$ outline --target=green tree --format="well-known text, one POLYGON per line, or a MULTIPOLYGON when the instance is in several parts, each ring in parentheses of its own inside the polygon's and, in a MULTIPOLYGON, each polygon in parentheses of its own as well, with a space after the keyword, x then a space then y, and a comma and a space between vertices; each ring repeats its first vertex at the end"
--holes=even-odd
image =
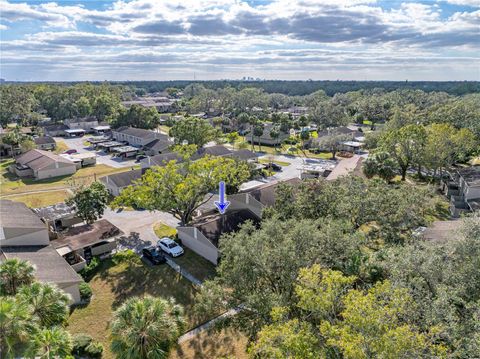
POLYGON ((226 139, 228 143, 232 145, 235 150, 235 144, 238 140, 239 139, 239 135, 238 132, 231 132, 226 134, 226 139))
POLYGON ((252 136, 252 143, 254 143, 254 140, 256 136, 258 139, 259 150, 261 151, 261 142, 260 138, 263 134, 264 132, 264 128, 262 124, 257 124, 253 127, 252 136))
POLYGON ((35 328, 35 322, 31 315, 29 307, 16 301, 14 297, 0 297, 0 353, 7 358, 13 358, 17 357, 20 344, 27 342, 35 328))
POLYGON ((173 161, 162 167, 151 167, 136 184, 125 189, 114 201, 112 206, 132 205, 151 210, 161 210, 172 214, 181 221, 183 225, 190 223, 195 210, 210 198, 206 198, 208 193, 217 189, 219 181, 223 181, 227 184, 227 188, 236 189, 246 180, 250 177, 250 171, 247 163, 238 163, 232 159, 228 158, 206 156, 194 161, 188 160, 178 165, 173 161))
POLYGON ((119 115, 113 123, 113 127, 129 126, 137 128, 148 129, 156 129, 160 123, 160 116, 155 107, 148 107, 148 108, 138 105, 131 105, 128 109, 120 111, 119 115))
POLYGON ((15 295, 21 286, 30 285, 34 281, 35 269, 28 261, 22 260, 15 258, 11 258, 13 259, 8 259, 0 263, 0 286, 2 294, 11 295, 15 295))
POLYGON ((389 182, 395 177, 396 173, 396 163, 390 156, 387 152, 376 152, 368 157, 363 164, 363 173, 368 177, 366 178, 371 178, 376 175, 383 179, 387 182, 389 182))
POLYGON ((23 153, 24 153, 36 148, 36 145, 34 141, 28 138, 24 138, 20 143, 19 145, 22 152, 23 153))
POLYGON ((207 143, 215 139, 216 135, 216 131, 206 120, 194 117, 188 117, 180 121, 177 121, 169 131, 169 135, 173 137, 176 144, 181 144, 185 142, 189 144, 193 144, 200 148, 207 143))
POLYGON ((68 317, 69 311, 68 305, 70 300, 69 296, 64 292, 52 284, 36 282, 30 285, 21 287, 17 295, 17 300, 21 303, 31 308, 31 314, 38 318, 39 324, 43 327, 48 327, 56 325, 61 325, 65 323, 68 317))
POLYGON ((402 180, 405 180, 407 171, 410 166, 416 165, 420 168, 423 163, 423 159, 427 137, 426 129, 420 125, 408 125, 397 130, 387 132, 381 140, 381 148, 389 153, 396 161, 401 172, 402 180))
POLYGON ((334 132, 326 136, 321 137, 319 141, 318 145, 320 149, 326 149, 330 152, 332 153, 332 159, 336 160, 336 153, 340 150, 341 146, 342 143, 350 139, 348 135, 336 133, 334 132))
POLYGON ((103 216, 104 211, 107 206, 109 198, 109 194, 104 185, 100 182, 94 182, 89 186, 78 189, 73 196, 67 199, 66 203, 75 206, 77 215, 88 224, 92 223, 103 216))
POLYGON ((27 350, 27 356, 31 358, 43 358, 47 359, 66 358, 71 357, 72 345, 72 339, 69 333, 63 328, 53 326, 55 327, 41 329, 34 333, 30 340, 29 347, 27 350))
POLYGON ((132 298, 128 300, 119 308, 115 312, 111 324, 112 340, 111 347, 112 351, 118 359, 160 359, 167 358, 172 347, 174 346, 184 327, 183 309, 171 300, 166 300, 147 296, 143 298, 132 298))
POLYGON ((276 149, 278 145, 278 141, 280 134, 280 129, 276 126, 271 129, 269 134, 271 139, 275 140, 274 148, 276 149))

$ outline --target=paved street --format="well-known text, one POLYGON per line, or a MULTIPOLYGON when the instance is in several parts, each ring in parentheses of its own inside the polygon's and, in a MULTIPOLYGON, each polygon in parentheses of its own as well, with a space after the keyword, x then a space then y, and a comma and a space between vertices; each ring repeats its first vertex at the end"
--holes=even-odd
POLYGON ((103 217, 122 230, 125 234, 119 241, 120 247, 128 247, 138 251, 144 247, 149 245, 156 244, 158 239, 153 230, 153 225, 157 222, 162 222, 170 226, 174 227, 178 226, 178 220, 171 215, 165 212, 135 211, 114 211, 108 208, 107 208, 103 217))
POLYGON ((102 151, 95 151, 84 145, 83 142, 87 140, 87 137, 76 137, 70 138, 56 137, 55 140, 58 141, 64 141, 69 148, 77 150, 78 153, 87 153, 92 152, 96 153, 97 157, 97 164, 104 164, 116 168, 131 167, 137 164, 134 159, 130 160, 121 160, 117 158, 112 159, 111 154, 108 154, 102 151))

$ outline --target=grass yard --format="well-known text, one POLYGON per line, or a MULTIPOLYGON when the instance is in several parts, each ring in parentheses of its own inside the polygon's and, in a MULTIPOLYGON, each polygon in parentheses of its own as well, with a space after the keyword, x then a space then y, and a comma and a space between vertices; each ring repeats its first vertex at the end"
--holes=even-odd
POLYGON ((103 358, 110 359, 114 357, 109 349, 109 324, 113 311, 119 307, 126 299, 136 296, 142 296, 147 294, 158 297, 167 298, 172 297, 180 304, 184 306, 187 323, 186 331, 200 324, 192 314, 192 308, 196 291, 194 286, 167 265, 162 265, 150 267, 144 264, 136 265, 130 265, 122 263, 115 266, 111 260, 107 260, 102 263, 98 272, 90 282, 93 292, 93 296, 88 306, 75 308, 70 316, 68 329, 72 334, 79 333, 87 333, 104 345, 104 353, 103 358))
POLYGON ((174 258, 173 260, 184 269, 186 270, 196 278, 202 281, 208 279, 212 279, 216 274, 216 269, 214 265, 210 262, 204 258, 194 252, 188 248, 183 247, 185 252, 184 255, 174 258))
POLYGON ((175 237, 177 233, 176 229, 167 225, 162 222, 157 222, 153 227, 153 229, 158 238, 167 237, 175 237))
POLYGON ((40 192, 38 193, 21 195, 17 196, 10 196, 5 198, 7 199, 24 203, 29 207, 34 208, 43 207, 66 201, 65 200, 72 194, 66 190, 58 190, 56 191, 40 192))
POLYGON ((244 335, 232 330, 226 329, 220 332, 212 332, 206 331, 201 333, 192 339, 181 344, 177 349, 173 350, 169 358, 170 359, 213 359, 228 358, 245 359, 248 357, 246 353, 247 339, 244 335))
POLYGON ((59 154, 64 152, 69 149, 69 148, 66 143, 62 140, 56 140, 56 147, 54 151, 54 153, 59 154))
POLYGON ((259 159, 258 162, 260 163, 267 164, 272 162, 280 166, 284 166, 282 167, 289 166, 291 164, 290 162, 274 160, 266 159, 259 159))
MULTIPOLYGON (((101 164, 94 166, 85 167, 78 170, 74 175, 70 176, 57 177, 49 179, 39 180, 35 180, 31 178, 25 178, 21 179, 8 172, 8 166, 13 163, 13 159, 0 163, 0 195, 11 194, 22 194, 26 192, 40 191, 52 189, 52 191, 64 189, 73 185, 83 184, 87 185, 93 182, 95 178, 109 174, 131 170, 131 168, 116 168, 101 164)), ((135 168, 139 168, 139 166, 135 166, 135 168)))

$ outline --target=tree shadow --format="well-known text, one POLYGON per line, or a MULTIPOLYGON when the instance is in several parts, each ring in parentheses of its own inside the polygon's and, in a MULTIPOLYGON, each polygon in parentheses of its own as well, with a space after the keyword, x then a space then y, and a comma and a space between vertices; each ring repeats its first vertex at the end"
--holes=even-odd
POLYGON ((151 244, 153 243, 149 241, 145 241, 140 238, 140 234, 137 232, 130 232, 129 236, 124 235, 119 237, 117 240, 118 245, 119 249, 131 249, 137 253, 140 253, 143 248, 153 245, 151 244))

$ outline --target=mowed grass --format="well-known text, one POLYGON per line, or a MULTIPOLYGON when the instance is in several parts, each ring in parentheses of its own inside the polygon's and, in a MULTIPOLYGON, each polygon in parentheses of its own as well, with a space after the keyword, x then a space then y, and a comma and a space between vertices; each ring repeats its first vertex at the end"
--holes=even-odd
POLYGON ((213 359, 228 358, 245 359, 248 357, 246 353, 247 339, 244 335, 233 330, 227 329, 220 332, 205 331, 200 333, 190 340, 182 343, 175 349, 172 352, 169 359, 213 359))
POLYGON ((98 273, 89 282, 92 288, 93 294, 91 301, 86 307, 76 307, 70 315, 68 329, 70 333, 87 333, 104 345, 104 353, 103 358, 114 358, 109 348, 110 340, 110 332, 109 325, 113 313, 126 299, 137 296, 151 295, 157 297, 168 298, 172 297, 185 308, 185 316, 187 323, 186 332, 201 323, 193 315, 192 307, 194 303, 194 296, 197 290, 192 284, 165 264, 151 267, 144 264, 134 265, 123 263, 116 265, 109 259, 101 263, 98 273))
POLYGON ((181 256, 172 259, 180 266, 187 271, 196 278, 202 281, 215 277, 216 273, 216 269, 214 265, 210 262, 204 258, 184 246, 183 247, 185 253, 181 256))
POLYGON ((43 207, 63 202, 72 194, 67 190, 58 190, 56 191, 52 191, 21 195, 17 196, 9 196, 4 198, 11 200, 25 203, 29 207, 34 208, 43 207))
POLYGON ((156 235, 159 239, 163 237, 168 237, 172 238, 176 236, 177 232, 178 231, 174 228, 167 225, 162 222, 157 222, 153 227, 153 229, 156 235))
POLYGON ((266 159, 261 158, 263 159, 259 159, 258 162, 261 163, 265 164, 272 163, 272 162, 280 166, 284 166, 282 167, 289 166, 291 164, 290 162, 282 161, 266 159))
MULTIPOLYGON (((74 174, 70 176, 64 176, 41 180, 36 180, 32 178, 19 178, 8 171, 8 167, 15 162, 12 160, 1 162, 0 167, 0 195, 13 194, 21 194, 27 192, 41 191, 51 189, 52 191, 69 187, 81 185, 88 185, 100 177, 106 175, 131 170, 131 168, 115 168, 102 164, 81 168, 74 174)), ((135 166, 134 168, 139 168, 139 166, 135 166)))

